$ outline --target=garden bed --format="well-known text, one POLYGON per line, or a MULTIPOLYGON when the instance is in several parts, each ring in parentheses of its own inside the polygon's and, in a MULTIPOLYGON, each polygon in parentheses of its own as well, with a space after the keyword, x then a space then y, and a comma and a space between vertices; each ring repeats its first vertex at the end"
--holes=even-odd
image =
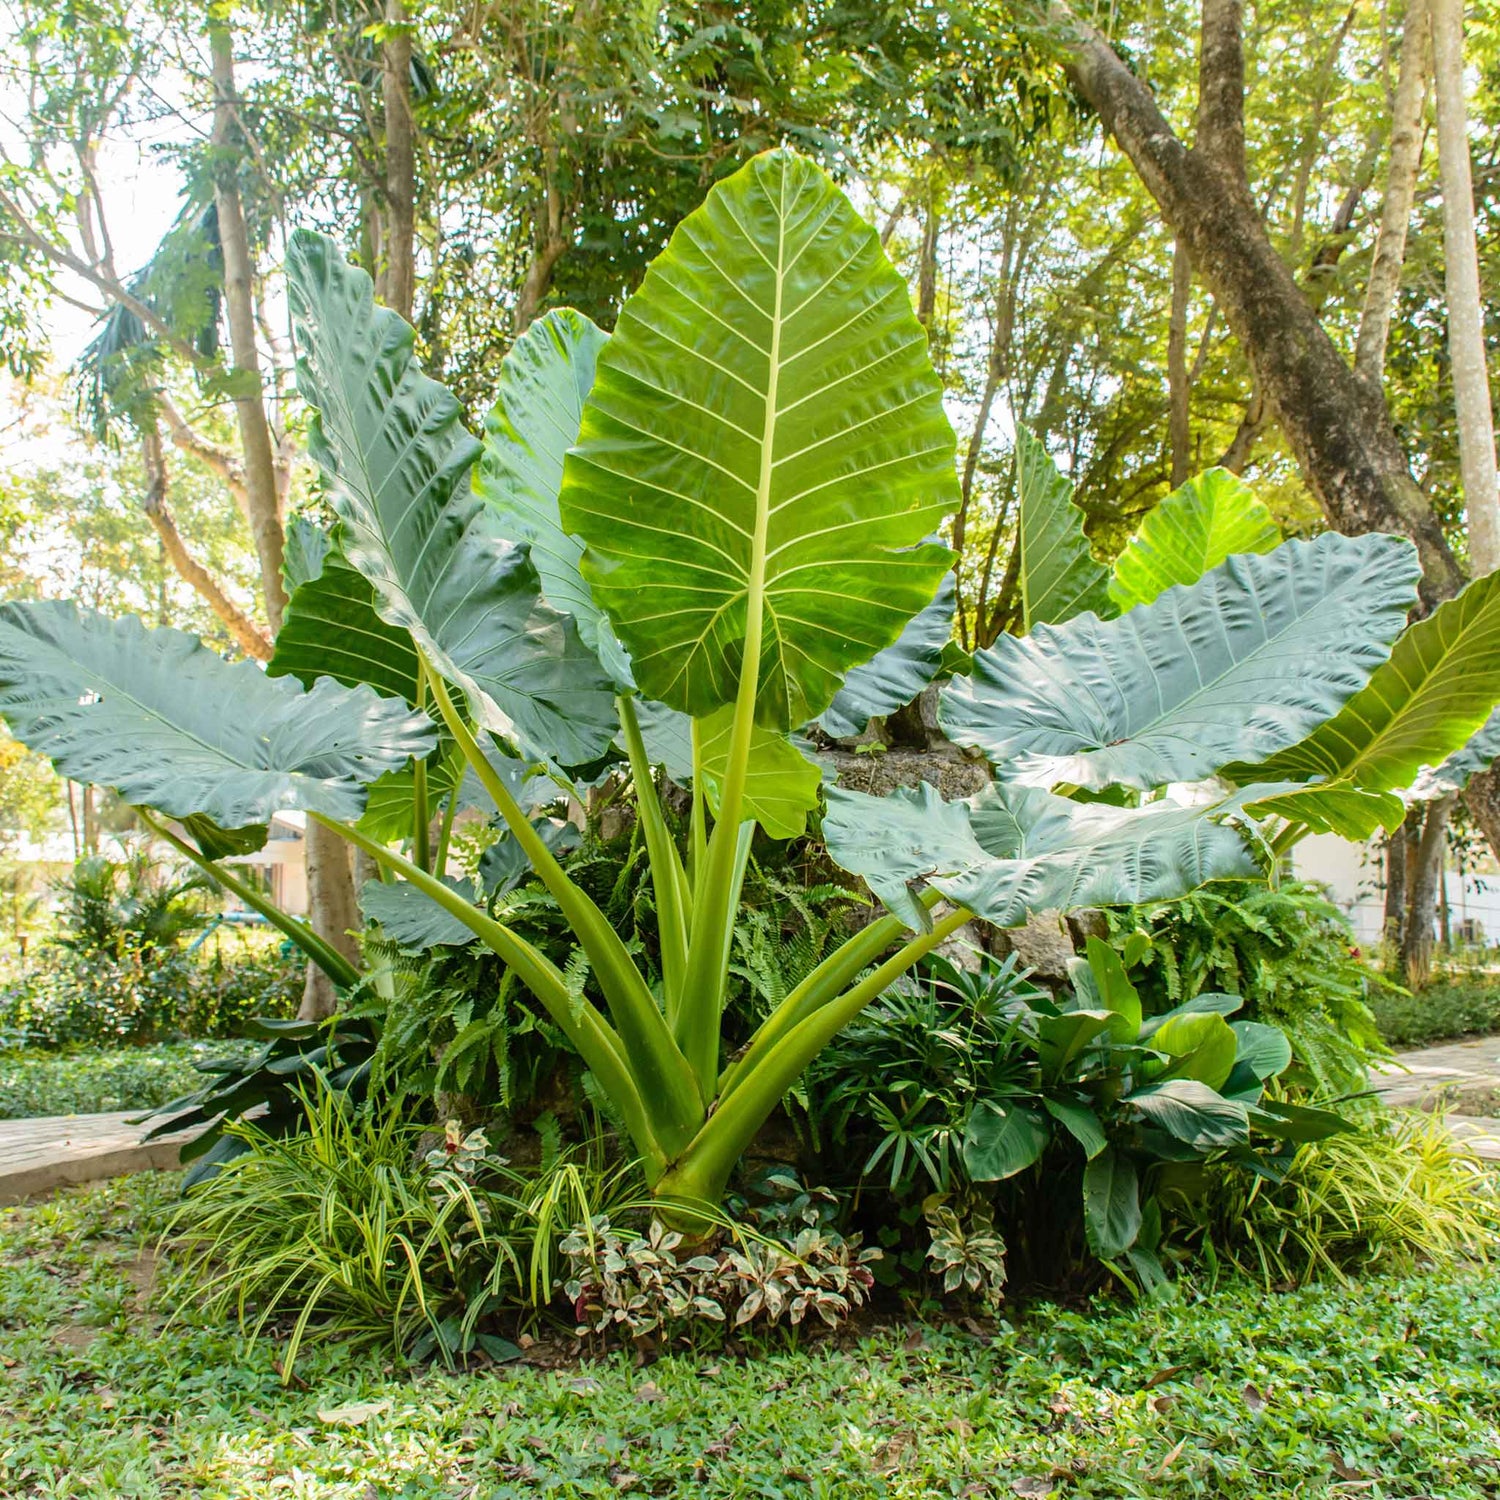
POLYGON ((155 1108, 201 1085, 203 1079, 194 1064, 223 1057, 245 1055, 249 1049, 244 1043, 220 1041, 188 1041, 160 1045, 76 1050, 62 1053, 33 1050, 0 1053, 0 1120, 155 1108))
POLYGON ((1105 1301, 1077 1311, 1038 1307, 991 1338, 954 1326, 886 1325, 851 1345, 769 1346, 752 1361, 674 1356, 646 1364, 626 1355, 551 1371, 516 1364, 455 1375, 425 1368, 404 1376, 383 1359, 332 1348, 310 1351, 283 1385, 274 1344, 207 1325, 190 1311, 164 1328, 152 1234, 172 1181, 144 1176, 0 1215, 0 1317, 7 1370, 0 1400, 0 1493, 143 1497, 647 1495, 1120 1497, 1414 1495, 1481 1500, 1500 1486, 1500 1355, 1489 1332, 1500 1323, 1500 1285, 1483 1270, 1319 1287, 1272 1298, 1247 1282, 1181 1283, 1174 1294, 1140 1308, 1105 1301))

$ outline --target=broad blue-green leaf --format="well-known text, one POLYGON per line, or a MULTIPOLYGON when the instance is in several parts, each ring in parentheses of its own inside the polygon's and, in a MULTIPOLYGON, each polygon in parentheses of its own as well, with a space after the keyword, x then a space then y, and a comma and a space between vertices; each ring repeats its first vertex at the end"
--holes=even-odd
POLYGON ((1083 1181, 1084 1215, 1087 1244, 1095 1256, 1107 1260, 1117 1257, 1132 1246, 1140 1232, 1142 1220, 1137 1173, 1129 1158, 1111 1148, 1096 1156, 1086 1164, 1083 1181))
POLYGON ((1187 481, 1151 510, 1116 562, 1109 583, 1109 595, 1122 612, 1151 601, 1171 586, 1192 584, 1234 554, 1269 552, 1281 542, 1281 533, 1270 514, 1248 485, 1228 470, 1215 467, 1187 481))
MULTIPOLYGON (((1268 755, 1294 745, 1337 712, 1365 683, 1403 629, 1419 572, 1415 550, 1406 540, 1375 534, 1351 538, 1330 532, 1309 542, 1289 542, 1270 554, 1234 556, 1193 586, 1175 588, 1113 622, 1085 615, 1058 627, 1041 627, 1024 639, 1004 637, 975 657, 975 675, 950 682, 943 695, 939 719, 953 740, 985 751, 1006 777, 1029 785, 1146 788, 1207 777, 1231 762, 1268 755)), ((1262 766, 1256 780, 1293 779, 1262 766)))
POLYGON ((1201 807, 1186 807, 1164 800, 1133 809, 1081 803, 1033 788, 992 784, 970 800, 945 803, 926 783, 878 798, 832 786, 822 830, 830 855, 842 868, 862 876, 891 911, 916 928, 923 922, 914 892, 926 883, 999 926, 1022 925, 1033 912, 1097 905, 1129 904, 1181 895, 1212 879, 1254 875, 1259 870, 1239 826, 1243 815, 1238 797, 1201 807))
POLYGON ((1248 1141, 1249 1127, 1246 1106, 1238 1101, 1224 1098, 1212 1087, 1196 1079, 1176 1078, 1133 1091, 1122 1101, 1135 1108, 1154 1125, 1197 1150, 1224 1149, 1248 1141))
POLYGON ((682 222, 623 310, 598 363, 577 446, 567 457, 561 501, 562 524, 585 541, 584 575, 627 649, 642 694, 700 718, 735 700, 747 638, 759 638, 757 720, 770 729, 797 728, 826 709, 849 670, 896 641, 909 619, 930 602, 953 558, 948 549, 923 542, 957 504, 953 432, 904 281, 886 260, 874 232, 821 170, 786 150, 764 153, 712 189, 703 205, 682 222))
POLYGON ((577 442, 584 404, 593 384, 597 357, 608 336, 582 313, 566 308, 553 310, 531 324, 511 348, 501 365, 497 402, 485 421, 484 448, 474 479, 475 490, 501 519, 504 536, 528 544, 546 598, 555 608, 572 616, 585 643, 596 648, 601 614, 579 570, 584 544, 562 528, 558 502, 567 450, 577 442))
POLYGON ((414 702, 417 694, 418 655, 406 630, 388 624, 376 613, 373 586, 334 550, 328 550, 320 561, 318 572, 292 592, 267 670, 268 676, 293 676, 309 688, 318 677, 330 677, 348 687, 366 683, 384 696, 414 702))
POLYGON ((1101 1124, 1095 1111, 1086 1105, 1075 1101, 1044 1097, 1042 1102, 1047 1112, 1067 1129, 1083 1148, 1086 1158, 1091 1160, 1105 1150, 1108 1143, 1101 1124))
POLYGON ((325 678, 307 692, 291 679, 270 679, 252 662, 227 663, 190 636, 172 629, 147 630, 134 616, 115 621, 59 601, 0 605, 0 711, 15 737, 53 760, 60 773, 76 781, 114 786, 123 798, 181 818, 200 812, 225 830, 266 823, 277 810, 299 808, 355 819, 364 805, 366 782, 430 749, 434 737, 428 720, 364 687, 351 690, 325 678))
MULTIPOLYGON (((507 831, 502 831, 497 841, 485 849, 479 864, 479 876, 489 896, 509 891, 531 871, 531 863, 517 840, 507 831)), ((579 830, 571 823, 559 818, 532 819, 533 826, 549 849, 555 854, 577 847, 580 842, 579 830)))
POLYGON ((467 693, 485 727, 518 740, 530 754, 571 766, 595 759, 607 746, 615 724, 610 684, 569 619, 542 600, 537 572, 525 550, 506 540, 500 518, 474 494, 468 479, 480 447, 463 429, 457 401, 422 373, 412 357, 413 332, 394 312, 374 306, 370 277, 341 259, 331 240, 297 230, 288 253, 289 294, 299 349, 299 390, 317 411, 309 429, 309 450, 328 478, 330 503, 342 522, 340 539, 348 561, 373 584, 376 610, 388 624, 407 630, 440 673, 467 693))
POLYGON ((1108 595, 1106 570, 1094 560, 1084 529, 1082 512, 1073 504, 1071 483, 1060 474, 1041 441, 1023 426, 1017 430, 1016 451, 1020 560, 1019 575, 1025 631, 1029 634, 1037 625, 1061 623, 1087 611, 1106 617, 1114 612, 1108 595))
POLYGON ((1033 1165, 1042 1155, 1051 1134, 1045 1120, 1037 1111, 1018 1104, 981 1100, 970 1115, 963 1144, 964 1167, 971 1181, 990 1182, 1007 1179, 1033 1165))
POLYGON ((1423 766, 1436 766, 1471 743, 1485 728, 1500 700, 1500 572, 1479 579, 1406 631, 1385 662, 1335 716, 1292 746, 1260 762, 1227 765, 1225 774, 1235 780, 1325 781, 1325 786, 1296 796, 1296 811, 1309 824, 1319 815, 1331 824, 1342 814, 1341 799, 1349 787, 1368 793, 1395 793, 1413 784, 1423 766))
MULTIPOLYGON (((785 735, 756 725, 752 735, 741 816, 755 820, 769 836, 779 839, 798 837, 805 831, 807 813, 817 807, 823 772, 785 735)), ((648 756, 682 786, 692 785, 692 720, 660 703, 639 703, 637 711, 648 756)), ((734 709, 727 706, 699 722, 700 753, 710 810, 717 814, 720 792, 727 769, 734 709)))
POLYGON ((1472 776, 1487 770, 1500 758, 1500 709, 1497 709, 1485 723, 1462 748, 1451 755, 1438 766, 1434 774, 1437 789, 1462 791, 1472 776))
POLYGON ((1159 1076, 1163 1079, 1192 1079, 1216 1090, 1226 1082, 1234 1068, 1239 1044, 1236 1033, 1221 1015, 1209 1012, 1179 1014, 1168 1019, 1155 1031, 1150 1041, 1152 1049, 1167 1054, 1171 1060, 1159 1076))
POLYGON ((282 571, 283 581, 288 595, 292 594, 304 583, 319 576, 332 543, 329 533, 307 517, 296 516, 290 519, 285 527, 282 571))
MULTIPOLYGON (((364 885, 359 899, 365 919, 380 925, 391 940, 405 950, 426 950, 440 946, 463 946, 476 941, 476 933, 416 887, 404 881, 384 882, 373 880, 364 885)), ((444 883, 471 903, 477 898, 472 883, 444 877, 444 883)))
POLYGON ((897 641, 867 662, 853 669, 818 722, 825 733, 838 739, 861 734, 871 718, 888 716, 916 698, 935 677, 943 664, 945 646, 950 645, 956 601, 956 584, 952 572, 946 575, 934 601, 912 618, 897 641))

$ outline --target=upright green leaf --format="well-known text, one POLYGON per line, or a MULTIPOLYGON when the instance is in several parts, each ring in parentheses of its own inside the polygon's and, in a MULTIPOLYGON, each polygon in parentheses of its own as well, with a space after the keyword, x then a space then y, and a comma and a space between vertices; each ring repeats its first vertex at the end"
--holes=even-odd
POLYGON ((1151 1039, 1152 1048, 1167 1055, 1170 1060, 1159 1076, 1163 1079, 1179 1078, 1196 1080, 1213 1089, 1219 1089, 1230 1076, 1236 1061, 1239 1043, 1236 1033, 1220 1015, 1208 1011, 1172 1016, 1158 1028, 1151 1039))
POLYGON ((896 642, 851 671, 818 722, 824 732, 837 739, 862 734, 871 718, 887 716, 917 698, 942 668, 945 648, 950 644, 956 603, 956 582, 951 571, 944 579, 934 600, 910 620, 896 642))
POLYGON ((1072 484, 1060 474, 1041 441, 1022 426, 1016 435, 1020 567, 1019 574, 1025 632, 1030 633, 1037 625, 1061 623, 1089 610, 1103 617, 1115 613, 1109 600, 1107 571, 1095 561, 1083 527, 1083 515, 1073 502, 1072 484))
MULTIPOLYGON (((1406 540, 1377 534, 1351 538, 1331 532, 1309 542, 1289 542, 1270 554, 1234 556, 1193 586, 1175 588, 1112 622, 1084 616, 1021 639, 1005 637, 975 656, 975 676, 951 681, 941 699, 940 720, 953 740, 985 751, 1007 777, 1032 785, 1127 786, 1142 788, 1205 778, 1230 762, 1283 750, 1317 728, 1362 688, 1404 626, 1419 573, 1415 550, 1406 540)), ((1256 780, 1280 774, 1261 766, 1256 780)))
POLYGON ((0 712, 15 737, 51 759, 63 775, 78 781, 115 787, 125 799, 182 818, 201 813, 226 831, 267 823, 275 811, 300 807, 340 818, 357 818, 365 800, 365 784, 431 748, 434 736, 428 720, 364 687, 351 690, 325 678, 307 692, 291 679, 270 679, 252 662, 227 663, 190 636, 172 629, 147 630, 135 617, 115 620, 57 601, 0 605, 0 712))
POLYGON ((1303 782, 1322 777, 1325 786, 1310 787, 1285 809, 1310 822, 1319 814, 1330 820, 1340 814, 1338 800, 1349 788, 1365 794, 1394 793, 1412 785, 1423 765, 1436 766, 1475 741, 1500 701, 1500 573, 1477 580, 1404 633, 1385 662, 1335 716, 1294 745, 1257 763, 1239 762, 1225 767, 1225 774, 1236 781, 1267 780, 1303 782))
POLYGON ((1194 583, 1234 554, 1271 552, 1282 540, 1279 527, 1248 485, 1228 470, 1214 467, 1187 481, 1151 510, 1116 561, 1109 583, 1109 595, 1122 612, 1154 600, 1169 587, 1194 583))
POLYGON ((555 608, 572 616, 586 644, 596 646, 600 612, 579 570, 584 544, 562 527, 558 501, 567 450, 577 441, 585 401, 594 382, 597 357, 609 337, 582 313, 566 308, 553 310, 531 324, 511 348, 501 365, 497 402, 485 420, 484 449, 474 477, 474 489, 501 520, 503 535, 528 545, 545 597, 555 608))
POLYGON ((1109 1148, 1087 1162, 1083 1180, 1084 1215, 1086 1237, 1091 1253, 1104 1260, 1113 1259, 1131 1248, 1140 1232, 1142 1220, 1137 1173, 1131 1160, 1113 1148, 1109 1148))
POLYGON ((711 191, 703 205, 684 220, 625 308, 600 356, 577 447, 567 457, 561 501, 562 524, 585 541, 584 575, 627 649, 643 694, 700 718, 735 699, 747 637, 760 639, 757 720, 769 729, 794 728, 823 712, 849 670, 891 644, 934 596, 953 555, 926 539, 957 504, 953 433, 904 282, 886 260, 873 230, 818 168, 783 150, 757 157, 711 191))
POLYGON ((421 373, 412 354, 413 332, 396 314, 374 305, 369 275, 343 261, 329 239, 298 230, 288 252, 289 293, 299 350, 299 388, 317 412, 309 431, 309 449, 327 476, 347 560, 373 584, 376 610, 388 624, 408 631, 442 674, 467 692, 486 727, 519 740, 529 753, 573 765, 594 759, 605 750, 615 726, 611 686, 569 619, 542 600, 537 573, 525 550, 506 540, 500 518, 473 493, 468 477, 480 447, 462 428, 458 403, 445 389, 421 373))

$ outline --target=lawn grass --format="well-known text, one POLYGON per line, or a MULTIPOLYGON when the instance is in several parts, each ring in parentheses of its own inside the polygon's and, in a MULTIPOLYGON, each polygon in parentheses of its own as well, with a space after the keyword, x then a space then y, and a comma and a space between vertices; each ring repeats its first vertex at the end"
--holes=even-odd
POLYGON ((1369 1001, 1382 1037, 1395 1049, 1421 1048, 1469 1036, 1482 1036, 1500 1032, 1500 976, 1456 971, 1441 976, 1422 990, 1410 994, 1374 986, 1369 1001))
POLYGON ((219 1041, 189 1041, 156 1045, 52 1052, 36 1050, 0 1052, 0 1120, 28 1118, 35 1116, 144 1109, 168 1102, 204 1082, 193 1063, 248 1051, 250 1044, 219 1041))
POLYGON ((347 1497, 351 1500, 617 1495, 787 1497, 1084 1496, 1101 1500, 1363 1496, 1471 1500, 1500 1495, 1500 1281, 1485 1271, 1331 1286, 1272 1298, 1243 1283, 1186 1288, 1156 1305, 1034 1310, 991 1340, 957 1328, 888 1327, 850 1347, 779 1350, 754 1359, 675 1356, 644 1365, 624 1354, 574 1368, 401 1373, 384 1360, 323 1347, 301 1360, 293 1388, 279 1381, 275 1347, 186 1316, 167 1330, 146 1296, 145 1225, 174 1189, 169 1178, 136 1178, 0 1214, 0 1493, 8 1497, 347 1497))

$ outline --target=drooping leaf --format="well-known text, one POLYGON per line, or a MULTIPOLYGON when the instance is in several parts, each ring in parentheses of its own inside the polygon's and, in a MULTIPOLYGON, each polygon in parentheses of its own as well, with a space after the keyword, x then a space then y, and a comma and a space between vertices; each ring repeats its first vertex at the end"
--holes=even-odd
POLYGON ((1187 481, 1148 513, 1137 532, 1116 561, 1109 583, 1109 595, 1122 612, 1155 599, 1170 586, 1192 584, 1234 554, 1269 552, 1282 541, 1280 529, 1249 486, 1228 470, 1214 467, 1187 481))
POLYGON ((295 676, 306 688, 323 675, 349 686, 367 683, 384 696, 415 702, 417 693, 418 656, 407 631, 387 624, 376 612, 373 587, 334 550, 326 551, 317 574, 299 585, 290 598, 267 672, 271 676, 295 676))
POLYGON ((1142 1218, 1137 1173, 1129 1158, 1110 1147, 1090 1160, 1084 1170, 1083 1189, 1086 1240, 1093 1254, 1105 1261, 1117 1257, 1133 1245, 1141 1230, 1142 1218))
POLYGON ((1105 618, 1114 613, 1107 589, 1108 573, 1093 557, 1083 526, 1083 514, 1073 503, 1071 483, 1060 474, 1041 441, 1024 427, 1016 429, 1016 461, 1020 563, 1019 575, 1025 632, 1030 633, 1037 625, 1061 623, 1089 610, 1105 618))
POLYGON ((963 1144, 964 1167, 971 1181, 986 1182, 1005 1180, 1033 1165, 1041 1156, 1051 1135, 1043 1117, 1037 1111, 1015 1103, 1004 1104, 986 1099, 976 1105, 969 1119, 963 1144))
POLYGON ((1235 1065, 1239 1043, 1235 1032, 1220 1014, 1199 1012, 1174 1016, 1159 1027, 1151 1039, 1151 1047, 1172 1059, 1159 1076, 1162 1080, 1177 1079, 1194 1080, 1216 1090, 1224 1085, 1235 1065))
POLYGON ((934 600, 911 619, 896 642, 852 670, 819 721, 820 727, 833 738, 853 737, 863 732, 871 718, 888 716, 916 698, 938 674, 951 638, 956 601, 956 583, 952 573, 947 574, 934 600))
MULTIPOLYGON (((518 841, 507 831, 485 850, 480 860, 479 875, 487 895, 492 896, 509 891, 531 871, 531 863, 518 841)), ((570 822, 559 818, 546 817, 532 819, 532 825, 548 848, 555 854, 577 847, 581 840, 578 829, 570 822)))
MULTIPOLYGON (((410 951, 425 950, 440 946, 464 946, 476 940, 476 933, 418 888, 403 880, 389 883, 373 880, 364 885, 360 899, 361 908, 367 920, 380 924, 389 938, 402 948, 410 951)), ((469 902, 476 901, 476 892, 470 882, 443 877, 443 882, 469 902)))
POLYGON ((1043 1104, 1048 1113, 1066 1128, 1084 1150, 1086 1158, 1091 1160, 1105 1150, 1108 1143, 1101 1124, 1094 1110, 1086 1105, 1073 1100, 1064 1100, 1048 1096, 1043 1098, 1043 1104))
POLYGON ((1054 1015, 1040 1015, 1036 1022, 1038 1038, 1037 1056, 1044 1073, 1054 1078, 1060 1077, 1065 1069, 1101 1036, 1108 1032, 1114 1019, 1114 1014, 1107 1010, 1091 1010, 1073 1009, 1054 1015))
POLYGON ((577 441, 584 404, 594 380, 597 357, 608 336, 582 313, 568 308, 552 310, 531 324, 511 348, 501 365, 497 402, 485 420, 484 449, 474 477, 475 491, 501 519, 503 535, 528 545, 547 601, 574 619, 585 643, 596 647, 600 612, 579 570, 584 544, 562 528, 558 505, 566 451, 577 441))
POLYGON ((1268 1100, 1247 1109, 1248 1117, 1255 1128, 1276 1137, 1298 1143, 1310 1142, 1325 1139, 1335 1134, 1354 1131, 1357 1127, 1333 1111, 1276 1100, 1268 1100))
POLYGON ((1435 789, 1440 791, 1465 789, 1471 777, 1489 769, 1500 757, 1500 709, 1497 709, 1464 746, 1445 759, 1434 773, 1435 789))
POLYGON ((932 599, 953 556, 925 540, 957 504, 953 433, 904 282, 886 260, 873 230, 819 168, 784 150, 765 153, 712 189, 703 205, 684 220, 626 305, 599 360, 577 447, 567 457, 561 501, 562 525, 585 540, 584 575, 627 649, 643 695, 700 718, 735 699, 748 631, 760 631, 757 720, 770 729, 793 729, 824 711, 849 670, 888 646, 932 599))
POLYGON ((1230 1147, 1248 1142, 1249 1126, 1246 1106, 1238 1101, 1224 1098, 1212 1087, 1196 1079, 1176 1078, 1132 1091, 1123 1101, 1135 1108, 1152 1123, 1184 1143, 1198 1150, 1230 1147))
POLYGON ((233 829, 223 829, 211 819, 201 814, 194 814, 181 819, 183 828, 206 859, 213 860, 242 856, 257 852, 265 846, 269 836, 268 824, 260 823, 233 829))
POLYGON ((500 518, 474 494, 468 479, 480 447, 462 428, 458 404, 448 391, 421 373, 412 355, 413 332, 394 312, 374 306, 370 277, 342 259, 330 240, 299 229, 288 251, 289 294, 299 349, 299 389, 316 411, 309 432, 309 449, 329 480, 330 503, 342 522, 341 539, 349 563, 373 584, 377 613, 390 625, 407 630, 438 671, 469 695, 485 727, 520 741, 529 753, 571 766, 596 759, 607 746, 614 727, 611 686, 569 619, 546 603, 527 551, 506 540, 500 518))
POLYGON ((275 811, 293 808, 316 810, 338 818, 358 818, 368 781, 430 749, 434 735, 428 720, 364 687, 351 690, 325 679, 306 692, 294 680, 269 678, 252 662, 227 663, 190 636, 172 629, 147 630, 134 616, 115 621, 59 601, 0 605, 0 712, 15 737, 53 760, 61 774, 78 781, 115 787, 123 798, 181 818, 200 812, 224 830, 267 823, 275 811))
POLYGON ((1242 1021, 1231 1024, 1237 1040, 1235 1063, 1247 1067, 1259 1081, 1265 1082, 1285 1072, 1293 1060, 1293 1050, 1290 1041, 1280 1027, 1260 1022, 1242 1021))
MULTIPOLYGON (((1387 656, 1414 599, 1419 564, 1410 542, 1376 533, 1352 538, 1330 532, 1309 542, 1289 542, 1270 554, 1234 556, 1193 586, 1175 588, 1112 622, 1086 615, 1021 639, 1005 637, 975 656, 975 676, 952 681, 943 693, 939 718, 951 739, 983 750, 1007 777, 1030 785, 1149 788, 1169 782, 1201 780, 1231 762, 1260 757, 1295 744, 1338 711, 1387 656)), ((1263 766, 1255 779, 1273 780, 1273 771, 1263 766)))
POLYGON ((864 877, 877 897, 913 928, 922 924, 913 890, 929 883, 951 899, 1000 926, 1022 925, 1032 912, 1129 903, 1181 895, 1212 879, 1254 875, 1258 867, 1238 825, 1243 815, 1239 797, 1195 808, 1162 800, 1136 809, 1081 803, 1033 788, 994 783, 970 800, 945 803, 927 784, 878 797, 831 787, 822 831, 830 854, 842 868, 864 877))
POLYGON ((1304 825, 1314 833, 1331 833, 1347 839, 1363 842, 1381 830, 1392 832, 1402 824, 1407 809, 1401 797, 1393 792, 1373 791, 1342 784, 1309 783, 1305 786, 1294 786, 1250 805, 1249 810, 1258 817, 1277 816, 1304 825))
POLYGON ((1413 782, 1424 765, 1435 766, 1472 744, 1491 718, 1500 699, 1500 573, 1478 579, 1405 632, 1385 662, 1333 718, 1281 752, 1255 763, 1240 762, 1225 767, 1225 774, 1236 781, 1264 780, 1307 781, 1321 777, 1326 784, 1296 797, 1301 820, 1311 822, 1310 812, 1333 825, 1343 810, 1339 800, 1348 787, 1369 793, 1402 791, 1413 782))
POLYGON ((306 517, 297 516, 290 519, 285 527, 282 573, 284 585, 290 597, 302 584, 316 578, 320 573, 332 543, 328 532, 306 517))

